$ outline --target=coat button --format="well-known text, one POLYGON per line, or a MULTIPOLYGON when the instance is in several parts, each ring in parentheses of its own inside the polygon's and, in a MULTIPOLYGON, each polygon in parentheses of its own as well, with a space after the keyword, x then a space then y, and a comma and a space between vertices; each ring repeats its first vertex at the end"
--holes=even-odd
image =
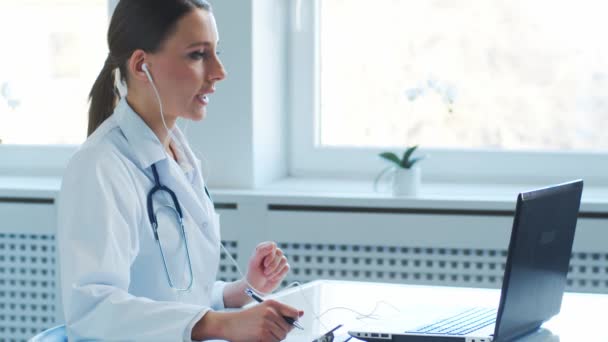
POLYGON ((208 222, 203 222, 202 226, 203 228, 207 228, 208 226, 208 222))

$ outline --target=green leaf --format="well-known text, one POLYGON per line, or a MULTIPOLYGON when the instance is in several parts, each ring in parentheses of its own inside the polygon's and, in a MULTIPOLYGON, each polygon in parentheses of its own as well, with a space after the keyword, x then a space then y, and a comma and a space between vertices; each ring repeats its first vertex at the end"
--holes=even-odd
POLYGON ((381 153, 379 156, 387 160, 396 164, 398 165, 396 166, 400 166, 400 161, 396 154, 395 154, 391 152, 383 152, 385 153, 381 153))
POLYGON ((417 149, 418 145, 417 145, 407 148, 403 155, 403 157, 400 163, 400 166, 403 168, 409 168, 408 164, 411 156, 414 152, 417 149))
POLYGON ((416 157, 411 159, 408 163, 405 168, 409 169, 409 168, 413 167, 416 163, 426 158, 424 157, 426 156, 419 156, 421 157, 416 157))

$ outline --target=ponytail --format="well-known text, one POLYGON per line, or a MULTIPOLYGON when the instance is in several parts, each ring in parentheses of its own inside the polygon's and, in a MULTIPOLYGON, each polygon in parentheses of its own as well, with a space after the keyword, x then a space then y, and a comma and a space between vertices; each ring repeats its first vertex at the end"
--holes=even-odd
POLYGON ((111 55, 109 54, 102 69, 95 82, 90 92, 89 97, 90 101, 88 129, 87 136, 90 136, 113 112, 119 97, 119 93, 115 83, 115 70, 118 66, 113 63, 111 55))

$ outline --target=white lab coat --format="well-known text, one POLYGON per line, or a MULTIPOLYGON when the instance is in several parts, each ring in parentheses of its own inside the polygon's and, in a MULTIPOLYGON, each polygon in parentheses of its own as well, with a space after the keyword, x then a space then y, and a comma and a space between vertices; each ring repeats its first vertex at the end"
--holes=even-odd
MULTIPOLYGON (((219 218, 206 194, 199 161, 193 154, 179 129, 174 129, 179 164, 168 156, 154 133, 132 109, 124 98, 118 104, 113 114, 85 142, 69 163, 65 173, 58 201, 58 244, 63 306, 70 340, 90 339, 130 341, 189 341, 194 324, 210 309, 223 309, 223 291, 226 283, 216 281, 220 252, 219 218), (174 191, 181 205, 194 277, 193 288, 187 292, 178 292, 169 287, 159 251, 147 213, 146 198, 154 183, 151 164, 156 164, 161 183, 174 191)), ((165 210, 158 211, 159 233, 170 274, 179 287, 186 287, 189 275, 183 240, 179 233, 176 219, 165 210)), ((155 196, 155 209, 168 202, 169 196, 155 196)))

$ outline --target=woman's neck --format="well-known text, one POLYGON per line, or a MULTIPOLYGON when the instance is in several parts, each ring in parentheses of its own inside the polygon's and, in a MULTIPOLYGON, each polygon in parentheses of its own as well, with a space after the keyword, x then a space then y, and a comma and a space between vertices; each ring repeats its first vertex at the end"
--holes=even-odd
POLYGON ((154 98, 150 99, 142 94, 138 94, 130 90, 127 95, 127 102, 135 112, 139 115, 155 134, 164 147, 166 151, 172 154, 169 149, 169 145, 170 139, 167 139, 168 135, 167 129, 172 130, 177 118, 164 112, 164 118, 167 128, 164 125, 161 116, 158 101, 154 98))
POLYGON ((168 153, 172 159, 173 159, 177 162, 179 162, 176 151, 175 152, 174 145, 170 144, 167 149, 168 153))

